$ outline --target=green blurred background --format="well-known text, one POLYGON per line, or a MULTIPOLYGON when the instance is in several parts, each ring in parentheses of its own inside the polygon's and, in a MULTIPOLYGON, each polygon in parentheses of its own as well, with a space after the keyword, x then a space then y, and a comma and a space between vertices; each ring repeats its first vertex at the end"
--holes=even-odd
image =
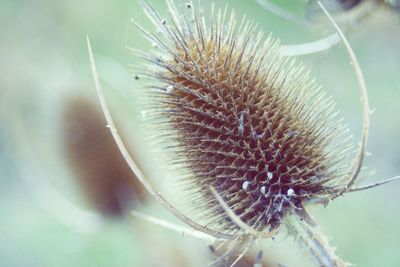
MULTIPOLYGON (((127 46, 146 50, 152 47, 130 22, 131 17, 145 26, 149 25, 137 0, 114 1, 94 0, 81 1, 19 0, 0 0, 0 132, 0 267, 41 266, 115 266, 206 266, 211 257, 207 243, 177 234, 128 216, 109 218, 96 213, 81 188, 66 151, 63 129, 63 113, 70 97, 79 97, 97 105, 85 41, 86 35, 90 36, 103 86, 118 124, 135 155, 140 155, 144 165, 151 168, 156 165, 143 142, 144 134, 136 107, 139 100, 134 88, 140 85, 129 70, 142 62, 130 55, 127 46)), ((371 105, 374 109, 368 151, 372 153, 366 160, 363 184, 400 174, 400 104, 400 16, 385 10, 377 11, 347 33, 362 66, 369 91, 371 105)), ((400 266, 400 182, 363 192, 350 194, 338 199, 325 208, 317 208, 312 211, 322 228, 343 258, 357 266, 400 266)), ((357 141, 360 134, 361 116, 357 84, 344 48, 340 45, 326 52, 300 58, 311 70, 315 77, 334 98, 357 141)), ((216 1, 218 7, 226 2, 240 14, 246 14, 266 31, 281 39, 284 44, 300 43, 320 38, 333 31, 330 27, 326 30, 301 26, 273 15, 253 1, 216 1)), ((273 241, 269 240, 258 242, 256 250, 262 249, 266 258, 275 265, 279 263, 289 266, 309 266, 310 262, 297 249, 292 239, 283 235, 273 241)), ((158 217, 178 222, 154 201, 146 200, 134 208, 158 217)), ((304 1, 275 1, 285 8, 301 14, 304 1)), ((163 174, 156 169, 151 172, 158 178, 157 185, 165 191, 169 190, 163 174)), ((154 1, 155 5, 165 10, 163 1, 154 1)))

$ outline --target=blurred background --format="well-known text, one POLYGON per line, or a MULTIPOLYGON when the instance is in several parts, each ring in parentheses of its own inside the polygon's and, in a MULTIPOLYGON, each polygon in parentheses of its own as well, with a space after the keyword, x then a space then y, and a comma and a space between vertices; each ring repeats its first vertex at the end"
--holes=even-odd
MULTIPOLYGON (((129 20, 133 18, 145 26, 150 25, 136 0, 104 1, 0 0, 0 142, 0 266, 42 266, 100 266, 206 266, 212 258, 207 242, 178 234, 133 217, 128 213, 132 208, 182 225, 150 198, 135 181, 111 140, 100 111, 90 69, 85 37, 90 36, 103 87, 117 125, 133 156, 166 195, 170 189, 160 162, 155 162, 144 141, 146 136, 140 117, 144 114, 137 107, 140 100, 135 89, 140 86, 135 73, 129 70, 142 62, 129 54, 127 46, 148 50, 151 46, 129 20)), ((400 74, 400 14, 385 8, 379 8, 361 20, 346 26, 347 34, 363 68, 373 111, 368 149, 371 154, 366 160, 362 183, 366 184, 400 174, 400 74)), ((311 211, 342 257, 357 266, 400 266, 400 182, 341 197, 325 208, 316 208, 311 211)), ((324 52, 299 58, 336 101, 356 140, 360 137, 361 112, 357 83, 344 48, 340 45, 324 52)), ((267 32, 271 32, 285 44, 292 44, 313 41, 334 32, 324 18, 308 27, 279 17, 266 10, 254 1, 216 1, 217 6, 223 6, 226 2, 240 14, 245 14, 267 32)), ((247 262, 243 261, 241 266, 251 266, 256 253, 261 249, 267 266, 311 266, 310 261, 297 249, 293 239, 283 234, 274 240, 266 240, 258 243, 247 262)), ((283 8, 302 16, 306 1, 274 1, 283 8)), ((155 5, 165 11, 164 1, 154 1, 155 5)), ((202 0, 206 4, 212 1, 202 0)))

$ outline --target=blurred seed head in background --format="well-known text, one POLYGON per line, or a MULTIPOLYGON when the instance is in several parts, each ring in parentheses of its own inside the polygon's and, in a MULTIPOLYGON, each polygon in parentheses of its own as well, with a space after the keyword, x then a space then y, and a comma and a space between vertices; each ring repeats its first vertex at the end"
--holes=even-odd
POLYGON ((143 204, 146 196, 141 185, 135 176, 128 167, 120 152, 115 144, 110 132, 105 126, 105 121, 103 115, 96 104, 92 101, 81 97, 76 96, 66 100, 62 118, 62 131, 64 144, 68 159, 72 167, 76 174, 77 181, 82 188, 83 193, 94 208, 106 216, 116 217, 121 216, 132 208, 137 205, 143 204))

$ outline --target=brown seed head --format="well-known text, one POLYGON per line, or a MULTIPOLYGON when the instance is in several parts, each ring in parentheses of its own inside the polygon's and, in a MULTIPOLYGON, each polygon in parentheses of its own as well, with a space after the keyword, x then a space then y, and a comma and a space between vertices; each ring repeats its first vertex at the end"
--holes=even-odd
POLYGON ((332 101, 319 90, 302 66, 282 56, 277 41, 270 37, 266 37, 252 24, 244 18, 239 26, 235 24, 236 19, 233 12, 223 11, 213 12, 205 18, 192 6, 191 10, 179 10, 169 1, 171 20, 165 20, 149 5, 143 5, 148 14, 157 27, 162 30, 164 39, 141 28, 145 35, 161 48, 163 59, 151 53, 143 55, 154 67, 145 73, 151 77, 151 97, 155 105, 153 112, 157 115, 155 121, 163 126, 162 141, 176 143, 167 149, 172 155, 171 164, 182 169, 182 191, 188 192, 186 200, 209 227, 229 232, 237 230, 238 226, 229 219, 210 190, 212 186, 232 210, 242 221, 258 230, 268 227, 272 230, 280 225, 288 213, 302 213, 304 204, 325 199, 334 194, 343 174, 340 168, 347 153, 345 148, 348 140, 343 143, 338 142, 345 130, 336 118, 332 101))

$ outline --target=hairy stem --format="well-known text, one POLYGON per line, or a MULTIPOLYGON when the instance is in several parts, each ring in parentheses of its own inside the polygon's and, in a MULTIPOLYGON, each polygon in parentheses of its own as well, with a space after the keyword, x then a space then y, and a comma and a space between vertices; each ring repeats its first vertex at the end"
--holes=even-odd
POLYGON ((311 226, 305 221, 296 216, 290 216, 286 221, 286 226, 290 234, 294 237, 301 249, 305 250, 305 251, 312 259, 317 266, 326 267, 345 267, 350 265, 335 254, 335 248, 330 245, 327 240, 318 226, 311 226))

